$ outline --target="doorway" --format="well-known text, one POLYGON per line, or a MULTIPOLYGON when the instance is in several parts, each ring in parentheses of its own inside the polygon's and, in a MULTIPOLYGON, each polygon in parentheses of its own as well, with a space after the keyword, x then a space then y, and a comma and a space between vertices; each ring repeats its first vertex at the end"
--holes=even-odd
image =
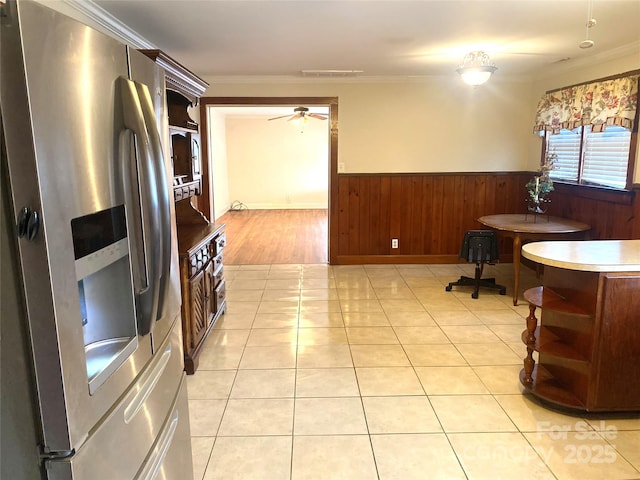
MULTIPOLYGON (((325 229, 328 264, 334 263, 331 251, 337 251, 332 247, 331 231, 337 231, 337 213, 333 211, 337 205, 337 175, 338 115, 338 97, 202 97, 200 105, 200 117, 203 130, 202 140, 203 146, 203 156, 206 160, 203 166, 203 194, 201 200, 204 210, 210 213, 210 218, 215 218, 216 214, 214 192, 215 176, 213 170, 214 166, 211 162, 214 151, 211 138, 212 132, 211 118, 209 114, 211 107, 281 107, 285 106, 292 108, 304 105, 310 108, 317 107, 325 107, 329 113, 328 144, 328 168, 326 172, 328 183, 328 189, 327 228, 325 229)), ((235 208, 243 206, 235 204, 235 208)))

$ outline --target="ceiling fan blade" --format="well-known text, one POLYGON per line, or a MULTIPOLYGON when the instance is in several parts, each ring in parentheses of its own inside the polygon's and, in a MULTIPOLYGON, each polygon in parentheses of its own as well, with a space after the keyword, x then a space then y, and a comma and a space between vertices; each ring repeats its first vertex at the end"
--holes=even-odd
POLYGON ((291 116, 289 115, 285 115, 276 117, 272 118, 269 118, 268 121, 284 118, 291 116))
POLYGON ((306 114, 310 117, 318 119, 325 120, 327 119, 327 116, 323 116, 323 114, 309 113, 310 114, 306 114))
POLYGON ((293 115, 286 121, 290 121, 303 118, 305 116, 303 115, 299 113, 293 115))

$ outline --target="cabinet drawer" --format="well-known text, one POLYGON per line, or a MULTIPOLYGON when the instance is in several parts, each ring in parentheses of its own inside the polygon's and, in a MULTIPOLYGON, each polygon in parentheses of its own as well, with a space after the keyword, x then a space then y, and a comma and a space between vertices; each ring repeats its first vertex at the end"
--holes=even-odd
POLYGON ((220 268, 222 267, 223 257, 222 253, 221 253, 218 255, 213 259, 214 267, 213 266, 214 271, 216 271, 220 268))
POLYGON ((221 253, 224 248, 226 244, 226 234, 224 233, 220 235, 215 239, 216 253, 217 254, 221 253))
POLYGON ((226 297, 226 282, 222 281, 214 290, 215 308, 216 314, 221 307, 226 297))
POLYGON ((224 278, 224 270, 222 266, 220 266, 220 267, 214 274, 214 285, 218 285, 224 278))

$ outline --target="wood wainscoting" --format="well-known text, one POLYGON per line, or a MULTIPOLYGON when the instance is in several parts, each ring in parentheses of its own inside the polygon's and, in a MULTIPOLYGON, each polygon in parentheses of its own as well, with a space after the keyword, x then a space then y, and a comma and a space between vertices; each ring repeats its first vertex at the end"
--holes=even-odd
MULTIPOLYGON (((337 176, 337 192, 333 191, 330 219, 330 263, 335 264, 393 263, 456 263, 465 230, 484 228, 475 220, 484 215, 499 213, 525 213, 526 185, 532 176, 532 172, 492 172, 486 173, 425 174, 342 174, 337 176), (399 248, 391 249, 391 241, 398 238, 399 248)), ((500 253, 504 261, 510 261, 512 248, 509 242, 503 242, 500 253)))
POLYGON ((639 191, 637 187, 630 191, 623 192, 610 189, 563 184, 555 181, 554 190, 550 195, 549 214, 577 220, 591 225, 590 238, 603 240, 616 239, 622 240, 631 239, 640 239, 640 200, 639 191))
MULTIPOLYGON (((475 220, 484 215, 504 213, 525 213, 526 183, 534 176, 533 172, 500 172, 494 173, 419 174, 338 174, 332 193, 329 220, 329 264, 358 264, 457 263, 461 241, 466 230, 485 228, 475 220), (399 249, 391 249, 392 238, 398 238, 399 249)), ((234 213, 236 220, 243 220, 242 225, 230 221, 228 228, 229 243, 227 249, 230 254, 233 248, 250 251, 238 252, 232 256, 240 263, 322 263, 326 261, 326 229, 318 227, 322 222, 308 212, 300 217, 308 226, 281 225, 282 217, 275 224, 265 225, 261 215, 255 218, 247 232, 242 231, 247 226, 245 215, 234 213), (300 236, 300 228, 325 236, 317 239, 308 233, 300 236)), ((583 222, 592 226, 590 239, 640 239, 640 199, 636 191, 618 192, 565 185, 556 182, 549 206, 549 214, 583 222)), ((500 256, 502 262, 512 262, 512 245, 510 239, 501 239, 500 256)))

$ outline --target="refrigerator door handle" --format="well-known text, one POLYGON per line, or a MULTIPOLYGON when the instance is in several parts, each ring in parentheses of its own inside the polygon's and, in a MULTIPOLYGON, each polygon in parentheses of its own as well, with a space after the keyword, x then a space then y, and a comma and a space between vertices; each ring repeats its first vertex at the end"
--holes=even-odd
POLYGON ((134 82, 124 77, 118 77, 118 83, 122 97, 122 109, 125 128, 130 129, 135 134, 135 143, 137 152, 136 159, 138 185, 136 190, 140 193, 140 209, 139 214, 142 218, 143 231, 142 240, 143 244, 136 246, 145 250, 149 288, 143 292, 138 292, 136 304, 138 312, 138 331, 143 336, 151 332, 158 313, 162 258, 162 244, 164 240, 162 236, 160 207, 155 179, 158 173, 154 153, 146 126, 139 97, 134 82))
POLYGON ((158 201, 157 208, 160 232, 159 238, 161 259, 159 265, 160 271, 158 319, 162 316, 162 310, 169 286, 169 281, 171 265, 171 223, 170 204, 172 199, 160 136, 158 131, 154 108, 150 93, 147 85, 134 81, 137 91, 152 150, 152 159, 155 163, 154 167, 156 174, 151 180, 155 181, 154 185, 158 201))
MULTIPOLYGON (((122 130, 119 136, 119 155, 120 169, 123 181, 125 201, 126 204, 131 206, 133 211, 137 212, 141 211, 139 194, 133 194, 138 191, 138 181, 137 170, 135 162, 131 161, 135 155, 133 148, 133 132, 130 130, 122 130)), ((141 223, 135 219, 133 215, 127 215, 127 228, 131 237, 133 237, 133 244, 141 246, 143 248, 131 248, 130 251, 134 287, 136 295, 145 293, 149 287, 149 273, 147 267, 147 257, 148 253, 145 248, 143 230, 141 223)))

